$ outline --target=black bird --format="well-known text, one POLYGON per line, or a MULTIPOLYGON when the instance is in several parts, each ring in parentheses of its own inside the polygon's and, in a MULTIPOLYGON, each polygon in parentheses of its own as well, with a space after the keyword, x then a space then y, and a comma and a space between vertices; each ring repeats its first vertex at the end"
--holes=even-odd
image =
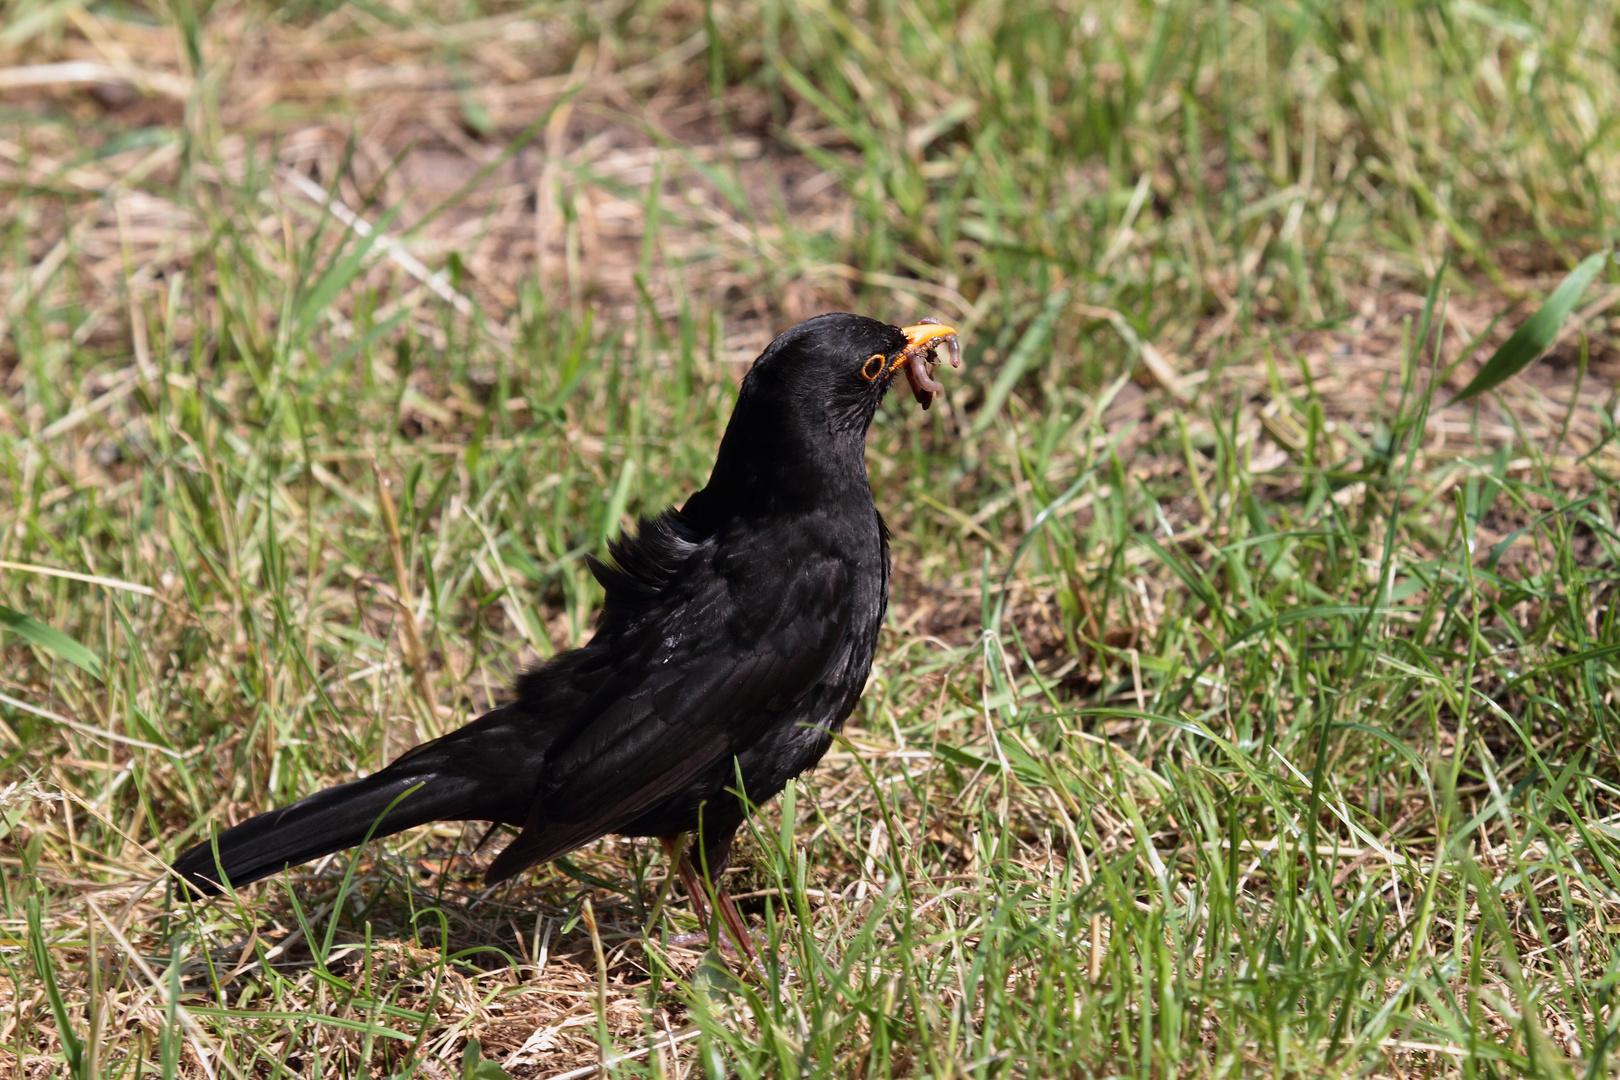
MULTIPOLYGON (((521 677, 514 700, 441 738, 415 747, 372 776, 326 789, 287 807, 252 818, 181 854, 173 868, 195 891, 209 896, 357 844, 437 820, 480 820, 520 827, 520 833, 490 865, 484 880, 495 883, 610 834, 659 837, 672 857, 682 833, 695 833, 699 864, 717 882, 745 812, 737 790, 757 804, 820 760, 865 688, 887 602, 890 567, 887 536, 865 472, 864 440, 880 401, 901 370, 924 409, 943 388, 931 377, 939 347, 959 366, 958 332, 934 321, 900 328, 850 313, 815 317, 777 336, 747 372, 707 485, 680 507, 641 521, 638 535, 610 543, 611 563, 589 562, 606 595, 595 635, 586 646, 560 655, 521 677)), ((707 922, 691 854, 678 867, 699 916, 707 922)), ((753 950, 723 889, 716 900, 740 947, 753 950)))

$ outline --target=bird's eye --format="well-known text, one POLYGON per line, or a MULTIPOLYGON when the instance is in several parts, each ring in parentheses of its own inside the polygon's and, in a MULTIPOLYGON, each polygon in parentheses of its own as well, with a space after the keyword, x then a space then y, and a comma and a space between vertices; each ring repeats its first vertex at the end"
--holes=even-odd
POLYGON ((884 370, 887 358, 883 353, 874 353, 867 360, 861 370, 862 377, 868 381, 875 380, 884 370))

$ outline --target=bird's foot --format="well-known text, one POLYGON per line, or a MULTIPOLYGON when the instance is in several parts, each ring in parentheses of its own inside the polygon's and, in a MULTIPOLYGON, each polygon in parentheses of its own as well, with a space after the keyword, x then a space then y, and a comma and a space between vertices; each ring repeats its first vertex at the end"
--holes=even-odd
MULTIPOLYGON (((744 968, 753 972, 764 982, 769 978, 763 959, 763 950, 768 943, 751 934, 749 940, 752 949, 745 952, 739 950, 729 934, 721 933, 717 944, 720 952, 730 960, 745 960, 744 968)), ((700 952, 709 950, 714 944, 707 932, 690 932, 670 935, 665 941, 665 946, 692 950, 700 952)))
MULTIPOLYGON (((710 948, 713 943, 707 932, 688 932, 671 935, 665 940, 665 944, 672 947, 701 951, 710 948)), ((727 955, 734 957, 741 955, 737 946, 731 939, 730 934, 720 934, 718 944, 718 948, 727 955)), ((750 942, 757 950, 766 944, 758 937, 750 934, 750 942)))
POLYGON ((700 949, 707 948, 710 942, 709 935, 705 932, 693 932, 672 935, 665 940, 668 946, 686 949, 700 949))

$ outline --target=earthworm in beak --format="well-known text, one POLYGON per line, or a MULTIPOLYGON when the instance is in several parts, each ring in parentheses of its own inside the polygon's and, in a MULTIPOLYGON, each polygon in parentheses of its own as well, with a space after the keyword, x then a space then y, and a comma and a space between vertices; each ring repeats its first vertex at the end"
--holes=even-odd
POLYGON ((961 349, 958 330, 931 318, 925 318, 915 325, 901 328, 909 344, 891 363, 891 373, 903 365, 915 398, 925 410, 929 407, 935 395, 943 393, 944 387, 932 375, 939 361, 935 351, 942 347, 951 366, 958 369, 961 364, 961 349))

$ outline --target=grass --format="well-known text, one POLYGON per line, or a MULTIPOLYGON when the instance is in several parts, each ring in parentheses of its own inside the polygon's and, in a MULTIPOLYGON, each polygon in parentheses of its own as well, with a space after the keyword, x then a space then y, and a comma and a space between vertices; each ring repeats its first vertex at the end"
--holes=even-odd
POLYGON ((0 1071, 21 1077, 638 1076, 1594 1076, 1614 1073, 1620 862, 1614 303, 1620 275, 1605 268, 1550 356, 1479 401, 1446 403, 1574 264, 1615 242, 1620 107, 1614 3, 1080 4, 501 4, 75 5, 7 0, 0 31, 0 603, 89 648, 92 661, 30 630, 0 652, 0 1071), (692 921, 683 900, 641 933, 664 870, 651 844, 609 840, 494 892, 479 887, 478 829, 423 828, 200 907, 176 901, 160 878, 167 859, 211 829, 357 774, 486 708, 522 666, 585 638, 599 594, 582 561, 622 527, 701 485, 744 367, 777 328, 828 307, 952 321, 967 333, 966 365, 930 413, 892 399, 868 447, 875 494, 895 533, 896 595, 870 687, 841 745, 755 820, 734 885, 774 958, 764 979, 738 980, 719 958, 667 946, 692 921))

